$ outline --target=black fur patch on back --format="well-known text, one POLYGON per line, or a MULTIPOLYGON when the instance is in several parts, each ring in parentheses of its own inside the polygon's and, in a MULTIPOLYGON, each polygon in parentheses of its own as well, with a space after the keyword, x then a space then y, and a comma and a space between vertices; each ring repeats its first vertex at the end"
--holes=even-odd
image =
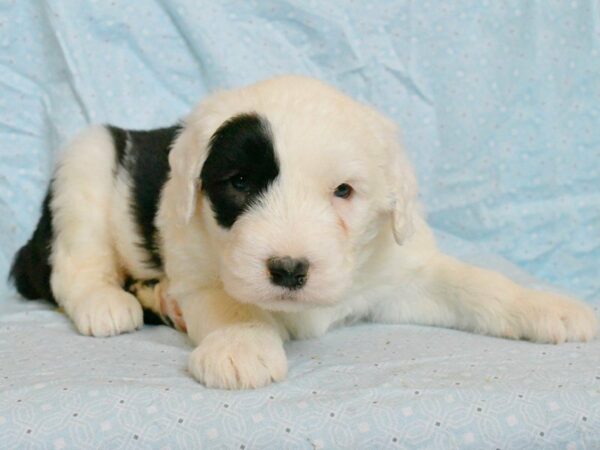
POLYGON ((52 215, 50 206, 53 194, 51 181, 41 209, 41 217, 31 238, 16 254, 9 276, 20 294, 27 299, 44 299, 55 303, 50 284, 51 271, 50 258, 53 235, 52 215))
POLYGON ((173 127, 144 131, 135 131, 123 130, 112 126, 108 127, 113 137, 119 164, 129 173, 132 183, 132 190, 131 209, 142 238, 141 245, 148 253, 147 263, 158 269, 163 265, 156 238, 157 232, 155 221, 161 192, 170 170, 168 160, 168 156, 173 143, 181 128, 180 124, 173 127))
POLYGON ((208 156, 204 164, 200 175, 203 193, 209 198, 217 222, 224 228, 230 228, 236 220, 251 204, 256 198, 266 190, 279 174, 279 166, 275 153, 273 141, 268 121, 256 113, 235 116, 221 125, 211 138, 208 156))

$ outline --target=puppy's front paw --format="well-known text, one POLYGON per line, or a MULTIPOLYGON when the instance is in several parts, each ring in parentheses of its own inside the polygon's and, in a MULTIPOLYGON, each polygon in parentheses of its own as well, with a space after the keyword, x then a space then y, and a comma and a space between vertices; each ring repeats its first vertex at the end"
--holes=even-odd
POLYGON ((82 299, 75 305, 68 312, 76 327, 81 334, 99 337, 111 336, 131 331, 143 327, 143 311, 137 299, 132 295, 117 288, 107 289, 96 291, 82 299))
POLYGON ((257 388, 268 385, 273 381, 279 381, 285 378, 287 371, 287 361, 283 346, 282 340, 277 332, 261 324, 233 325, 232 326, 214 331, 205 337, 200 344, 192 353, 189 360, 189 370, 196 379, 210 388, 237 389, 257 388))
POLYGON ((557 344, 565 342, 588 341, 596 336, 598 329, 598 320, 593 310, 585 304, 579 301, 555 294, 528 290, 526 300, 528 307, 522 319, 526 322, 524 326, 525 332, 525 338, 536 342, 557 344))

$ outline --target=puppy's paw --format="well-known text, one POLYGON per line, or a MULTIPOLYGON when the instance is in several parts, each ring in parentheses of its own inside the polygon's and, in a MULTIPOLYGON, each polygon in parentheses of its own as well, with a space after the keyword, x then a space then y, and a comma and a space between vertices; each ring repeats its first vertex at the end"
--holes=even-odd
POLYGON ((598 319, 592 309, 585 304, 577 300, 555 294, 528 290, 524 301, 527 305, 522 318, 524 322, 524 337, 535 342, 559 344, 565 342, 589 341, 595 337, 598 331, 598 319))
POLYGON ((214 331, 205 337, 200 344, 192 353, 189 360, 189 370, 196 379, 210 388, 241 389, 258 388, 284 379, 287 373, 287 361, 283 346, 282 340, 277 332, 261 324, 233 325, 232 326, 214 331))
POLYGON ((103 337, 116 335, 138 329, 143 326, 143 311, 137 299, 132 295, 117 288, 108 288, 94 292, 82 299, 68 311, 70 316, 79 332, 84 335, 103 337))

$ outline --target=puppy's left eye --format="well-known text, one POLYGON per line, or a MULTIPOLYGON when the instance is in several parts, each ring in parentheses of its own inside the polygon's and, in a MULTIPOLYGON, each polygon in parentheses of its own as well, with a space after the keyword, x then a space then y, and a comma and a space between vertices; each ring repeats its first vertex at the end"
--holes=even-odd
POLYGON ((344 199, 349 199, 353 192, 353 187, 346 183, 342 183, 344 184, 341 184, 335 189, 334 194, 335 196, 344 199))
POLYGON ((241 192, 245 192, 249 190, 249 182, 248 180, 245 176, 241 175, 234 175, 230 180, 230 182, 234 189, 241 192))

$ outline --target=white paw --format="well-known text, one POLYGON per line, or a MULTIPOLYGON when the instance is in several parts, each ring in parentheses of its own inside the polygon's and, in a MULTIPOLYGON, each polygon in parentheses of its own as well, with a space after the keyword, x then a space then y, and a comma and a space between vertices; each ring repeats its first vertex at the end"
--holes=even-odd
POLYGON ((284 379, 287 373, 287 361, 282 341, 277 332, 261 324, 249 324, 232 326, 214 331, 205 337, 200 344, 191 354, 189 360, 189 370, 196 379, 210 388, 239 389, 258 388, 284 379))
POLYGON ((112 336, 123 333, 133 331, 143 326, 143 311, 137 299, 132 295, 117 288, 111 289, 106 288, 94 292, 82 299, 71 308, 69 314, 79 332, 84 335, 100 337, 112 336))
POLYGON ((525 300, 527 306, 521 319, 525 322, 523 337, 536 342, 557 344, 565 342, 588 341, 594 338, 598 331, 598 319, 592 309, 587 305, 577 300, 555 294, 528 290, 525 300))

